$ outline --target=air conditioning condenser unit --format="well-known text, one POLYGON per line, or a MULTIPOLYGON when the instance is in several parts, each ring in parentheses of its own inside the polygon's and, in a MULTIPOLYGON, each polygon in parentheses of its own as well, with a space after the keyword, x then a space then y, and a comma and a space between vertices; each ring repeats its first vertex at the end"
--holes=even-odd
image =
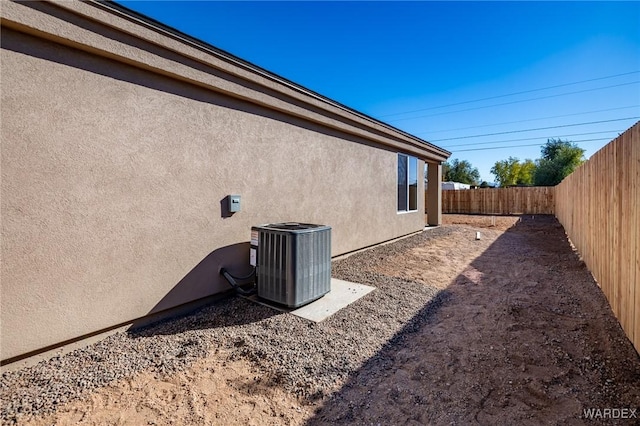
POLYGON ((317 299, 330 292, 331 272, 331 226, 288 222, 255 226, 251 228, 251 264, 256 267, 256 285, 258 297, 289 307, 299 307, 317 299))

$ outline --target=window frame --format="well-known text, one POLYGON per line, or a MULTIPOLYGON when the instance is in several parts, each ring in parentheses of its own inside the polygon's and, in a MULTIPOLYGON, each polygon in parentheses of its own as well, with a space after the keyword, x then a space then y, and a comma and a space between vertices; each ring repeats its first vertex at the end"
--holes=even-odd
POLYGON ((418 158, 402 153, 397 153, 397 167, 396 196, 396 202, 397 214, 411 213, 418 211, 418 158), (400 192, 401 188, 401 182, 400 169, 401 161, 404 161, 405 167, 405 181, 403 185, 406 189, 406 194, 404 197, 404 206, 401 206, 401 196, 400 192), (416 190, 414 194, 413 201, 411 195, 412 177, 415 183, 416 190), (415 164, 412 170, 411 164, 411 163, 415 164), (412 204, 414 204, 415 208, 411 209, 412 204), (412 176, 412 171, 414 175, 412 176))

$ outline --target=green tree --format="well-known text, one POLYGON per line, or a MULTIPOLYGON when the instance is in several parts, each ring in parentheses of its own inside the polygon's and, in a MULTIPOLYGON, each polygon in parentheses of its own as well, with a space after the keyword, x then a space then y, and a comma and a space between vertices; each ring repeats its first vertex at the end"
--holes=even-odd
POLYGON ((503 187, 514 185, 529 185, 533 184, 533 177, 536 166, 532 160, 526 159, 521 163, 518 158, 512 157, 511 156, 506 160, 497 161, 491 169, 490 172, 496 176, 496 180, 502 188, 503 187))
POLYGON ((462 160, 454 159, 450 162, 448 161, 443 164, 443 180, 445 181, 458 182, 473 185, 477 185, 480 178, 480 174, 477 168, 473 167, 467 160, 462 160))
POLYGON ((517 184, 522 185, 534 185, 534 176, 536 168, 536 165, 534 161, 530 159, 526 159, 521 163, 517 181, 517 184))
POLYGON ((510 157, 506 160, 497 161, 491 169, 490 172, 495 176, 497 181, 501 187, 505 187, 510 185, 514 185, 516 184, 520 166, 518 158, 510 157))
POLYGON ((542 146, 541 151, 542 156, 537 162, 534 175, 534 181, 536 185, 543 186, 553 186, 558 184, 567 176, 573 172, 578 166, 584 162, 584 149, 580 148, 571 142, 553 138, 547 140, 546 144, 542 146))

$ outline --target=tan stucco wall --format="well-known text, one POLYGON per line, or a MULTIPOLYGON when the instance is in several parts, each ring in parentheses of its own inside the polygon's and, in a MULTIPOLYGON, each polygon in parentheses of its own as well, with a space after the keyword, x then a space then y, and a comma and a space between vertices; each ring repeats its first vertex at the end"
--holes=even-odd
MULTIPOLYGON (((346 133, 132 66, 18 32, 3 28, 1 62, 1 204, 2 226, 1 358, 7 359, 227 289, 218 275, 219 266, 245 269, 251 225, 292 220, 332 225, 334 256, 419 230, 424 226, 423 212, 396 214, 396 151, 346 133), (231 217, 222 217, 222 201, 229 193, 242 195, 242 211, 231 217)), ((424 189, 420 178, 418 206, 424 206, 424 189)))
POLYGON ((231 55, 139 16, 135 16, 113 3, 89 0, 83 1, 55 1, 27 2, 20 3, 3 2, 0 12, 3 26, 51 40, 67 46, 166 76, 258 105, 334 129, 338 129, 351 135, 362 137, 431 161, 444 161, 451 154, 425 141, 349 108, 231 55))

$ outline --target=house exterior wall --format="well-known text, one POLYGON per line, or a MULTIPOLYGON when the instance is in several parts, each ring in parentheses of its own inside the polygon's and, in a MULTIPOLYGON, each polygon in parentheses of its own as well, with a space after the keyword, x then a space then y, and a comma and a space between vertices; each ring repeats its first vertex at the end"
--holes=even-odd
MULTIPOLYGON (((247 271, 250 226, 287 220, 331 225, 334 256, 423 229, 422 212, 396 213, 397 152, 415 152, 415 146, 384 135, 380 130, 354 126, 345 130, 326 117, 326 122, 289 111, 206 87, 195 80, 180 77, 46 36, 23 23, 33 14, 43 27, 52 14, 11 3, 6 16, 21 25, 3 25, 1 59, 1 205, 2 225, 1 360, 9 359, 196 300, 229 289, 218 273, 222 266, 240 274, 247 271), (242 195, 242 211, 229 216, 225 208, 225 197, 230 194, 242 195), (381 133, 376 137, 364 137, 368 133, 381 133), (392 143, 379 142, 388 137, 392 143)), ((424 187, 418 187, 418 206, 424 205, 424 187)), ((303 108, 287 98, 291 108, 303 108)))

